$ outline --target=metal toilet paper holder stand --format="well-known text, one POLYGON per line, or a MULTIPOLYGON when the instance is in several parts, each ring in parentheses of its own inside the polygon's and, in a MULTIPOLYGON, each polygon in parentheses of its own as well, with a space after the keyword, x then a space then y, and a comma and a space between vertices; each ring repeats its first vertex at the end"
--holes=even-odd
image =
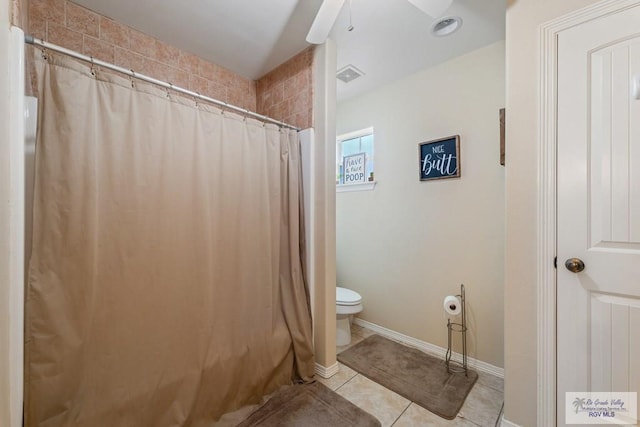
POLYGON ((461 323, 452 322, 451 319, 447 319, 448 339, 448 345, 445 359, 448 373, 455 374, 463 373, 468 376, 467 352, 466 341, 466 334, 467 330, 466 321, 465 292, 465 288, 463 284, 460 284, 461 289, 460 294, 456 295, 461 300, 461 314, 462 316, 461 323), (452 360, 452 332, 461 333, 462 349, 462 362, 452 360))

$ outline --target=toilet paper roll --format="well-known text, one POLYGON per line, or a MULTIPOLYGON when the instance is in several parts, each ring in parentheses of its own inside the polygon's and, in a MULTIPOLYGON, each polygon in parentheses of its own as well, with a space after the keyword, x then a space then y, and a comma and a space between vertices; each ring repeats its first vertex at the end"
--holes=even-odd
POLYGON ((449 315, 456 316, 461 313, 461 303, 458 297, 450 295, 445 297, 444 302, 444 308, 445 312, 449 315))

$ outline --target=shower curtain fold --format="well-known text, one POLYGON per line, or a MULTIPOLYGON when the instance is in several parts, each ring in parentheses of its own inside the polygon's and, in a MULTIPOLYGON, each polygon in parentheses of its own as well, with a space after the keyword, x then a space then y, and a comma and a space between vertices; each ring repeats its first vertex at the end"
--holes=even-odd
POLYGON ((310 381, 314 371, 310 315, 301 254, 303 236, 300 150, 297 134, 184 99, 145 84, 132 85, 128 79, 104 73, 93 76, 89 67, 55 55, 46 60, 34 54, 40 111, 37 149, 32 252, 27 293, 25 426, 207 426, 227 412, 258 401, 261 397, 294 380, 310 381))

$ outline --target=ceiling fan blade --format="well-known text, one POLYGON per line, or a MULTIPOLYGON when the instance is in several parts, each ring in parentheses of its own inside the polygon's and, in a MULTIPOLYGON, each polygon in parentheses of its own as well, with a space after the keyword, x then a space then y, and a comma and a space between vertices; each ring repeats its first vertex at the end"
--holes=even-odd
POLYGON ((313 44, 321 44, 325 42, 343 5, 345 0, 324 0, 320 8, 306 37, 306 41, 313 44))
POLYGON ((452 4, 453 0, 407 0, 412 4, 426 14, 434 18, 437 18, 444 14, 444 13, 452 4))

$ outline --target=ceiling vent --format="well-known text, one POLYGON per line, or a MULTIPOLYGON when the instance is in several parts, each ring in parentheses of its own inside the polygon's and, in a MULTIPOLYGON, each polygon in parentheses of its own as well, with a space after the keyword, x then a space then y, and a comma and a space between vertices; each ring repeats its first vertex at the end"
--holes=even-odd
POLYGON ((365 74, 354 66, 350 64, 337 71, 336 77, 345 83, 348 83, 364 75, 365 74))

